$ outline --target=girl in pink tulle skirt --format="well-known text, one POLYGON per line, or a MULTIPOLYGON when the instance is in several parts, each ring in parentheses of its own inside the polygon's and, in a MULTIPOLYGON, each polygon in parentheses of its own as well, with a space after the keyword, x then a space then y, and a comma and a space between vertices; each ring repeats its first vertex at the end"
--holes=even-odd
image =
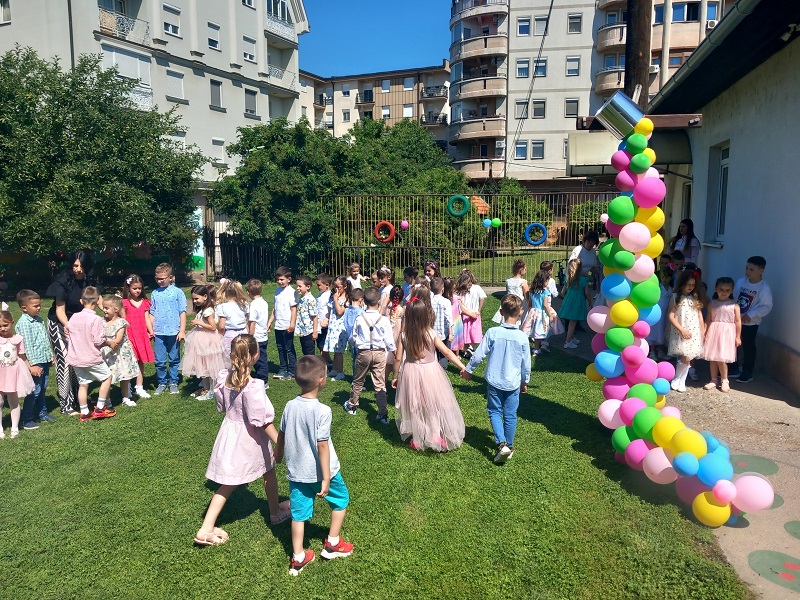
MULTIPOLYGON (((11 413, 11 438, 15 438, 19 433, 19 424, 21 413, 19 398, 24 398, 33 391, 35 387, 30 371, 30 367, 26 358, 23 337, 14 333, 13 328, 14 321, 11 313, 3 309, 0 313, 0 417, 2 413, 3 395, 8 399, 9 406, 11 413)), ((0 438, 6 437, 1 427, 0 427, 0 438)))
POLYGON ((199 285, 192 288, 191 294, 196 313, 195 318, 191 323, 193 327, 187 334, 181 366, 181 371, 184 376, 194 376, 202 379, 202 386, 194 395, 199 399, 214 399, 214 379, 220 371, 226 367, 223 348, 223 339, 217 330, 214 303, 216 295, 216 291, 213 285, 199 285))
POLYGON ((709 322, 704 341, 704 359, 709 361, 711 381, 703 387, 707 390, 714 390, 718 384, 718 376, 721 391, 726 392, 730 390, 728 378, 728 364, 736 361, 737 349, 741 344, 741 322, 740 307, 732 298, 734 286, 734 280, 729 277, 723 277, 718 279, 715 285, 715 294, 710 306, 708 318, 709 322))

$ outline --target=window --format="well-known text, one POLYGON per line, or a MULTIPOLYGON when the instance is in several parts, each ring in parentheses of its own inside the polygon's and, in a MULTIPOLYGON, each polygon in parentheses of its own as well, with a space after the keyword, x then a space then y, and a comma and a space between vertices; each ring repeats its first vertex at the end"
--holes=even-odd
POLYGON ((403 81, 403 89, 406 91, 410 91, 414 89, 414 77, 406 77, 403 81))
POLYGON ((480 144, 479 149, 479 153, 480 157, 487 157, 488 155, 488 144, 480 144))
POLYGON ((525 78, 529 77, 530 59, 518 59, 516 63, 517 73, 517 78, 525 78))
POLYGON ((245 114, 253 115, 257 115, 257 92, 253 90, 245 90, 245 114))
POLYGON ((388 93, 390 90, 390 80, 388 79, 384 79, 386 80, 382 80, 381 85, 382 93, 388 93))
POLYGON ((547 35, 548 17, 546 16, 538 16, 534 18, 534 35, 539 36, 543 36, 547 35))
POLYGON ((10 0, 0 0, 0 23, 6 23, 11 22, 11 17, 10 0))
POLYGON ((403 118, 413 118, 413 104, 404 104, 403 107, 403 118))
POLYGON ((542 59, 536 59, 534 62, 534 77, 546 77, 547 73, 547 59, 546 58, 542 59))
POLYGON ((566 159, 568 158, 568 138, 564 138, 563 143, 563 158, 566 159))
POLYGON ((211 106, 218 107, 222 108, 222 82, 215 80, 210 80, 211 106))
POLYGON ((531 159, 544 159, 544 140, 535 140, 531 142, 531 159))
POLYGON ((343 110, 342 113, 342 122, 345 123, 349 123, 350 121, 350 110, 343 110))
POLYGON ((618 21, 618 13, 616 12, 609 12, 607 13, 606 14, 606 24, 608 25, 612 25, 617 23, 618 21))
POLYGON ((661 58, 657 56, 655 56, 652 58, 652 62, 651 64, 656 66, 660 66, 661 62, 661 58))
POLYGON ((220 27, 219 25, 208 21, 208 45, 210 49, 220 50, 220 43, 219 39, 220 27))
POLYGON ((541 119, 545 118, 546 114, 546 100, 542 99, 533 99, 532 102, 532 118, 537 119, 541 119))
POLYGON ((576 57, 566 57, 566 76, 580 76, 580 57, 576 57))
POLYGON ((390 117, 390 106, 382 106, 381 113, 381 117, 384 119, 389 119, 390 117))
POLYGON ((719 242, 723 239, 726 227, 727 193, 729 174, 730 148, 729 141, 709 149, 709 171, 707 196, 709 200, 708 205, 707 221, 708 225, 706 233, 719 242))
POLYGON ((305 106, 301 106, 301 116, 303 117, 307 117, 307 107, 305 106))
POLYGON ((616 67, 616 55, 605 55, 604 60, 604 68, 607 69, 611 69, 615 67, 616 67))
POLYGON ((582 32, 582 14, 569 14, 568 17, 568 34, 578 34, 582 32))
POLYGON ((517 100, 515 103, 515 119, 524 119, 528 118, 528 110, 529 104, 527 100, 517 100))
POLYGON ((176 145, 177 149, 184 150, 186 144, 185 139, 186 133, 181 131, 182 132, 173 132, 170 136, 171 141, 176 145))
POLYGON ((342 84, 341 92, 343 97, 349 97, 350 95, 350 85, 348 84, 342 84))
POLYGON ((707 14, 706 18, 710 20, 718 20, 718 4, 715 2, 709 2, 707 6, 707 14))
POLYGON ((530 36, 530 28, 531 22, 530 17, 526 17, 522 18, 517 18, 517 36, 530 36))
POLYGON ((180 15, 181 13, 180 8, 164 3, 162 5, 164 16, 163 28, 165 33, 173 36, 180 37, 180 15))
POLYGON ((369 110, 363 112, 363 118, 366 119, 372 119, 373 117, 373 111, 369 110))
POLYGON ((565 99, 565 117, 577 117, 579 110, 579 99, 565 99))
POLYGON ((248 36, 243 36, 243 58, 245 61, 255 63, 256 61, 256 40, 248 36))
POLYGON ((485 117, 483 116, 488 116, 488 105, 486 104, 481 104, 479 107, 479 112, 480 116, 485 117))
POLYGON ((695 22, 699 21, 699 7, 700 9, 699 3, 687 3, 686 8, 686 22, 695 22))
POLYGON ((686 20, 686 3, 674 3, 672 9, 673 9, 672 18, 672 22, 682 22, 686 20))
POLYGON ((291 23, 292 21, 287 0, 267 0, 266 4, 267 6, 267 13, 274 17, 291 23))
POLYGON ((515 145, 515 153, 514 158, 517 160, 522 160, 527 159, 527 141, 518 141, 515 145))
POLYGON ((325 116, 325 127, 328 129, 332 129, 334 128, 333 117, 333 113, 331 112, 327 112, 325 116))
POLYGON ((126 51, 115 47, 103 45, 101 47, 103 54, 103 68, 109 68, 116 67, 121 77, 138 80, 141 86, 149 87, 151 85, 150 68, 150 58, 145 56, 126 51))
POLYGON ((304 94, 307 90, 307 82, 303 79, 301 79, 300 82, 301 88, 301 90, 304 94))
POLYGON ((224 146, 225 140, 221 138, 212 138, 212 161, 215 163, 220 163, 224 164, 226 161, 226 156, 224 146))
POLYGON ((167 80, 166 94, 168 98, 170 97, 178 99, 184 99, 184 93, 183 84, 184 74, 174 71, 166 70, 167 80))
POLYGON ((242 0, 242 4, 251 8, 255 8, 254 5, 254 0, 242 0))
POLYGON ((656 24, 663 24, 664 20, 664 4, 655 6, 654 18, 653 23, 656 24))
POLYGON ((672 54, 669 58, 669 67, 672 68, 677 68, 681 66, 682 62, 682 55, 678 55, 674 56, 672 54))

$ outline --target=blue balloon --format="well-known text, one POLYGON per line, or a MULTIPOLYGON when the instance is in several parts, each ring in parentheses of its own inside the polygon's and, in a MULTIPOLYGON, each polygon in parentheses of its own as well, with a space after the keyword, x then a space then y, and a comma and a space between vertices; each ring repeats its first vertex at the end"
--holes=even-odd
POLYGON ((729 526, 735 525, 738 520, 738 516, 736 515, 731 515, 731 516, 725 524, 729 526))
POLYGON ((713 452, 720 446, 719 442, 713 435, 710 431, 705 430, 700 432, 706 441, 707 442, 708 452, 713 452))
POLYGON ((625 366, 619 353, 606 349, 596 355, 594 363, 599 374, 606 378, 618 377, 624 373, 625 366))
POLYGON ((657 324, 661 320, 662 314, 661 308, 656 304, 651 307, 643 308, 639 308, 639 319, 644 321, 648 323, 651 327, 657 324))
POLYGON ((713 454, 720 456, 726 459, 726 460, 730 460, 731 455, 730 451, 727 447, 720 444, 713 450, 713 454))
POLYGON ((633 197, 633 191, 631 190, 627 191, 620 191, 619 194, 620 195, 624 196, 633 197))
POLYGON ((627 140, 623 139, 618 146, 618 150, 625 150, 626 148, 626 141, 627 140))
POLYGON ((666 379, 662 378, 656 378, 652 384, 658 395, 665 395, 669 393, 670 389, 670 381, 666 379))
POLYGON ((699 467, 697 473, 698 478, 707 486, 711 487, 721 480, 731 480, 734 474, 734 470, 732 465, 729 460, 715 453, 704 455, 699 461, 699 467))
POLYGON ((491 219, 486 218, 486 219, 483 220, 483 226, 489 228, 487 227, 491 227, 492 223, 491 219))
POLYGON ((672 465, 675 471, 680 475, 685 477, 689 477, 697 474, 699 466, 699 462, 695 455, 688 452, 680 452, 673 459, 672 465))
POLYGON ((601 284, 601 291, 606 299, 614 302, 625 299, 630 295, 632 288, 631 282, 622 273, 612 273, 604 278, 601 284))

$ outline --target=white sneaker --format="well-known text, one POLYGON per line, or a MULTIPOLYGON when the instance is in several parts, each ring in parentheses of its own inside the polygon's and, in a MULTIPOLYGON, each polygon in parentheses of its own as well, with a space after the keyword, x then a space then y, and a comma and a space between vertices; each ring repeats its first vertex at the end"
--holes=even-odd
POLYGON ((342 372, 336 372, 332 377, 333 381, 334 380, 340 381, 345 379, 345 374, 342 372))
POLYGON ((698 376, 694 367, 690 367, 688 373, 689 378, 693 381, 697 381, 699 380, 699 376, 698 376))
POLYGON ((686 391, 685 384, 678 378, 676 378, 671 381, 671 386, 670 384, 671 389, 677 392, 682 393, 686 391))
POLYGON ((543 341, 541 345, 541 348, 544 350, 549 350, 550 345, 549 341, 543 341))
POLYGON ((565 349, 577 349, 579 344, 575 343, 575 340, 573 340, 569 342, 564 344, 563 347, 565 349))
MULTIPOLYGON (((577 338, 573 338, 572 343, 579 345, 581 342, 581 340, 577 338)), ((513 451, 512 452, 513 454, 513 451)))
POLYGON ((129 398, 123 398, 122 400, 122 404, 126 406, 132 407, 136 407, 137 403, 131 399, 129 398))
POLYGON ((136 387, 135 390, 137 397, 145 399, 149 398, 152 396, 142 387, 136 387))

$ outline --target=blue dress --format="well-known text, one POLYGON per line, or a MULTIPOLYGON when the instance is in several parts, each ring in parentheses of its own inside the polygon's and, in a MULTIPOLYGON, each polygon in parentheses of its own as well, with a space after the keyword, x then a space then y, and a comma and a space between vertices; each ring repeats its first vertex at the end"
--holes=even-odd
POLYGON ((549 315, 545 313, 544 306, 544 301, 546 297, 550 297, 551 293, 547 288, 541 291, 529 293, 529 299, 531 307, 526 318, 525 327, 530 322, 529 336, 534 339, 545 339, 549 333, 549 315))

